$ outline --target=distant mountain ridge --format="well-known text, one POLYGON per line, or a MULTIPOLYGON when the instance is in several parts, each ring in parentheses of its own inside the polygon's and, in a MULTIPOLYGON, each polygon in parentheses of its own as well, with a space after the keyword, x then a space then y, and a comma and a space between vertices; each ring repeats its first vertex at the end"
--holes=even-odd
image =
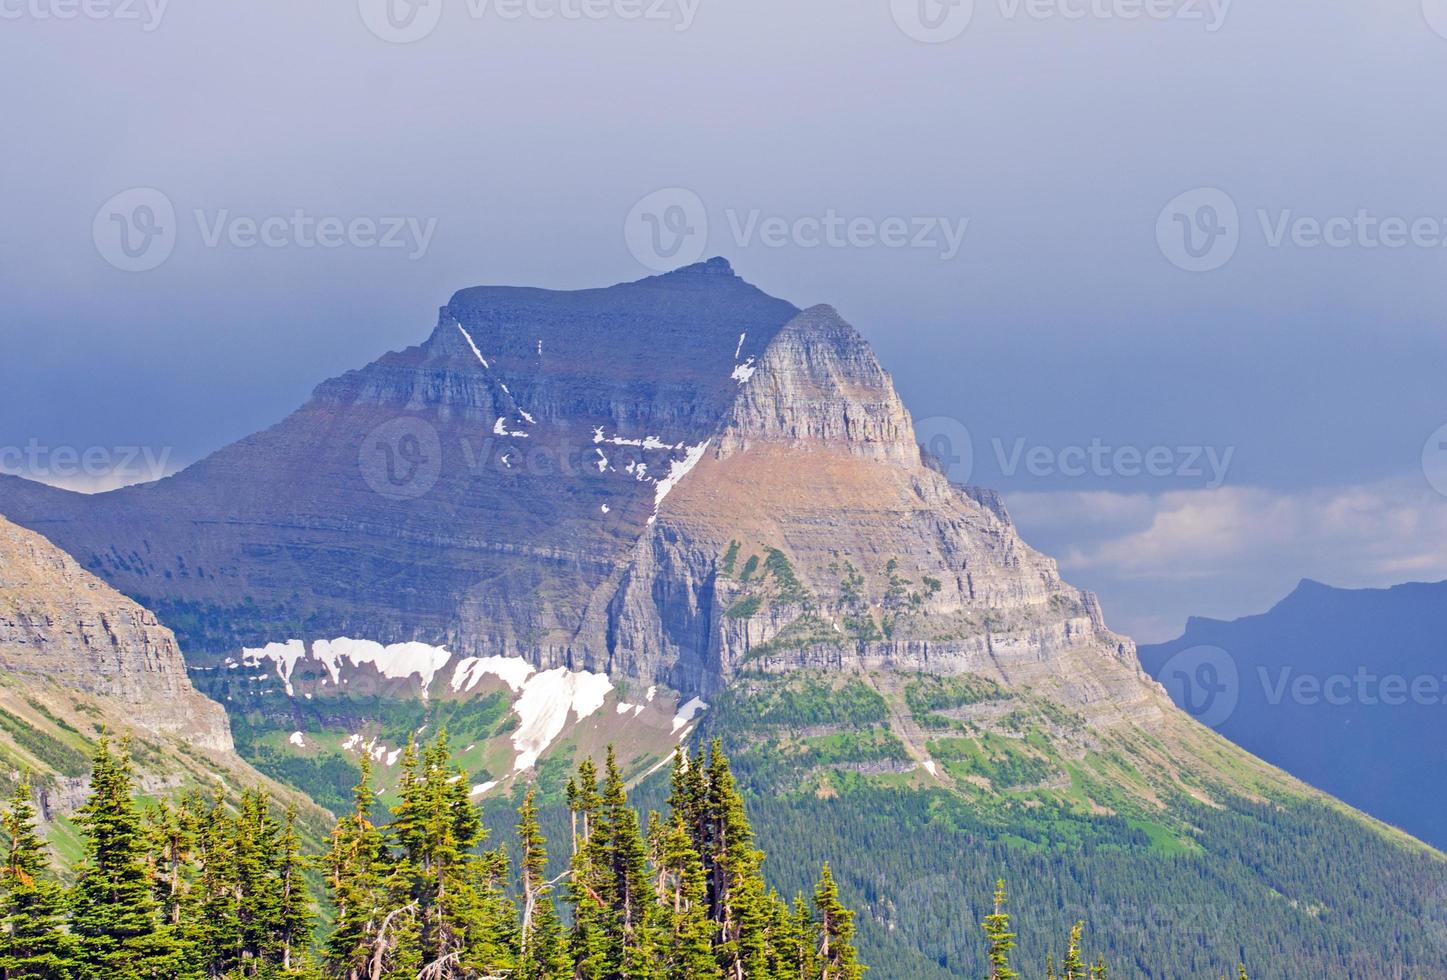
MULTIPOLYGON (((1266 613, 1229 621, 1192 617, 1181 637, 1168 643, 1140 647, 1141 662, 1181 700, 1182 686, 1167 675, 1170 663, 1220 661, 1220 656, 1191 654, 1200 647, 1218 648, 1234 677, 1234 690, 1221 693, 1235 704, 1213 727, 1245 749, 1344 800, 1439 847, 1447 846, 1447 794, 1441 783, 1447 768, 1447 743, 1441 738, 1447 697, 1447 582, 1403 584, 1386 589, 1349 590, 1305 580, 1266 613)), ((1225 713, 1226 708, 1202 697, 1182 707, 1225 713)))

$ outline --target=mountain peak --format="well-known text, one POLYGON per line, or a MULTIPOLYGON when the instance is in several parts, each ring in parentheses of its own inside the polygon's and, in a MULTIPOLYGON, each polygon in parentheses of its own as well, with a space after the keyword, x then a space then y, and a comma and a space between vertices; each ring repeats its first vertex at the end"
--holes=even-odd
POLYGON ((669 276, 719 276, 738 277, 727 258, 716 256, 703 261, 682 267, 665 274, 669 276))

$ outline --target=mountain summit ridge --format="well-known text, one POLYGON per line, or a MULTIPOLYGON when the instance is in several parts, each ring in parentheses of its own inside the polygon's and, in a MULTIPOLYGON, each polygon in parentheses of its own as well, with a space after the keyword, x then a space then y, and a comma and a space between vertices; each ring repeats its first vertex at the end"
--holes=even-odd
POLYGON ((985 670, 1050 683, 1069 702, 1156 714, 1154 686, 1135 665, 1130 641, 1109 632, 1092 597, 1061 582, 1055 564, 1020 541, 1002 508, 987 508, 925 465, 908 412, 866 340, 828 304, 802 309, 757 290, 717 257, 667 274, 604 288, 569 291, 487 286, 457 290, 426 340, 319 384, 311 400, 279 424, 241 440, 158 484, 62 502, 0 483, 0 511, 42 530, 113 584, 178 624, 190 649, 225 655, 269 642, 349 636, 445 645, 460 656, 521 656, 540 668, 590 669, 706 694, 744 664, 787 665, 856 658, 909 670, 985 670), (748 555, 778 553, 771 581, 733 582, 718 569, 732 542, 748 555), (393 494, 374 470, 425 450, 412 464, 421 477, 393 494), (746 594, 777 588, 784 562, 799 578, 782 595, 746 594))

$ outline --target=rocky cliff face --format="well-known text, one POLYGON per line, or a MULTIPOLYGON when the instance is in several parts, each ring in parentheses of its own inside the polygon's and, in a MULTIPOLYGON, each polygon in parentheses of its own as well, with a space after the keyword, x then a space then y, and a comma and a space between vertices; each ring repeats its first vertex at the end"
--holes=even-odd
POLYGON ((194 691, 174 636, 149 612, 80 568, 72 558, 40 536, 0 518, 0 669, 51 680, 66 688, 104 697, 125 706, 134 723, 153 732, 179 734, 198 746, 227 752, 233 747, 224 709, 194 691))
POLYGON ((116 586, 187 627, 187 648, 228 655, 266 642, 343 636, 444 645, 459 657, 518 656, 544 669, 565 665, 707 694, 744 665, 774 669, 849 662, 931 672, 988 671, 1009 682, 1043 685, 1069 703, 1098 706, 1101 718, 1157 712, 1159 692, 1140 671, 1129 642, 1109 632, 1092 597, 1061 583, 1054 563, 1023 545, 999 502, 955 488, 922 461, 908 413, 864 339, 827 306, 804 311, 759 292, 717 259, 670 274, 600 290, 569 292, 487 287, 461 291, 443 308, 429 340, 319 386, 312 400, 286 420, 156 484, 85 499, 0 480, 0 511, 51 536, 116 586))
POLYGON ((714 689, 740 668, 854 667, 950 674, 973 672, 1039 690, 1101 722, 1159 719, 1163 707, 1159 689, 1142 673, 1130 641, 1109 631, 1095 597, 1062 581, 1055 562, 1022 543, 999 497, 987 491, 954 487, 922 458, 908 414, 866 342, 829 307, 804 311, 781 330, 741 388, 715 445, 663 505, 655 530, 642 541, 610 608, 614 655, 631 665, 672 664, 684 688, 714 689))

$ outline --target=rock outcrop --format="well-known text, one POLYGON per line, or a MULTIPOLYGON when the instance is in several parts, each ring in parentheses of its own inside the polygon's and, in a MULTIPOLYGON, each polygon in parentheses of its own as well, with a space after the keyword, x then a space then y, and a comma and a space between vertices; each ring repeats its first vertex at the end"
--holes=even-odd
POLYGON ((201 696, 192 686, 174 635, 151 613, 79 567, 75 560, 39 535, 0 518, 0 669, 48 679, 73 690, 103 697, 124 706, 135 725, 157 733, 181 735, 194 744, 217 751, 232 750, 230 730, 223 707, 201 696))

